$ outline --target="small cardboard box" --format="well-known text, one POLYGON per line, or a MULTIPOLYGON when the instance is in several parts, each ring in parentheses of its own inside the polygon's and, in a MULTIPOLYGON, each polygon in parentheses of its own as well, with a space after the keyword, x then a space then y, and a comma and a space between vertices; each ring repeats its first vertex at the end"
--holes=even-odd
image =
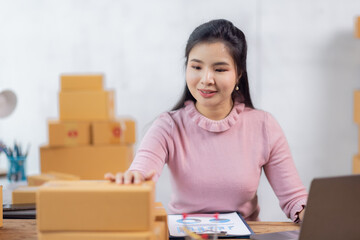
POLYGON ((132 232, 77 232, 73 231, 73 232, 64 231, 62 232, 38 232, 38 240, 159 240, 152 231, 132 232))
POLYGON ((151 181, 145 182, 141 184, 121 185, 107 181, 51 181, 39 187, 37 194, 37 225, 39 231, 152 231, 154 226, 154 212, 155 184, 151 181))
POLYGON ((354 111, 353 115, 354 117, 354 122, 358 124, 360 124, 360 90, 355 90, 354 93, 354 111))
POLYGON ((41 174, 36 175, 32 175, 28 176, 27 177, 28 186, 39 186, 45 183, 45 182, 57 180, 70 180, 68 181, 80 180, 80 177, 74 175, 62 173, 54 172, 50 172, 41 174))
POLYGON ((163 229, 164 227, 163 234, 164 235, 163 239, 169 239, 168 223, 167 218, 167 214, 166 210, 161 202, 156 202, 155 205, 155 220, 156 222, 160 222, 164 224, 164 225, 163 229))
POLYGON ((12 204, 35 204, 36 200, 36 192, 38 189, 38 187, 35 187, 21 186, 12 191, 12 204))
POLYGON ((1 202, 0 207, 0 228, 2 228, 3 224, 3 193, 2 189, 3 191, 3 187, 4 186, 0 185, 0 204, 1 202))
POLYGON ((128 145, 122 144, 120 145, 109 145, 95 146, 89 145, 85 146, 65 147, 54 147, 44 146, 40 147, 40 164, 42 173, 53 172, 58 172, 75 175, 84 180, 97 180, 104 179, 104 174, 108 172, 123 172, 127 170, 131 163, 133 158, 133 145, 128 145))
POLYGON ((355 36, 356 38, 360 38, 360 17, 359 15, 356 19, 355 28, 355 36))
POLYGON ((159 221, 155 221, 154 232, 157 240, 168 240, 169 238, 168 234, 167 233, 168 230, 166 224, 165 226, 165 222, 159 221))
POLYGON ((91 144, 91 135, 90 133, 91 129, 90 122, 81 121, 73 122, 68 122, 53 120, 48 120, 48 128, 49 146, 68 146, 87 145, 91 144))
POLYGON ((96 90, 103 90, 103 75, 61 75, 61 91, 77 91, 96 90))
POLYGON ((59 92, 59 110, 60 120, 65 121, 92 121, 107 120, 114 119, 114 91, 77 91, 59 92))
POLYGON ((101 121, 93 122, 91 127, 92 131, 92 142, 94 145, 117 144, 134 144, 136 140, 135 137, 136 133, 135 132, 135 121, 129 118, 119 118, 115 120, 105 121, 101 121))
POLYGON ((360 155, 355 155, 353 158, 353 168, 352 170, 353 174, 360 174, 360 155))

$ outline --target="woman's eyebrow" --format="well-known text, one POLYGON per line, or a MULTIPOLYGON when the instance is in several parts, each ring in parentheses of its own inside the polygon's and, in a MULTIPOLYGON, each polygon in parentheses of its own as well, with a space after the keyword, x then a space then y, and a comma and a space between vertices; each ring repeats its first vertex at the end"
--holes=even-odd
MULTIPOLYGON (((229 67, 230 64, 226 62, 217 62, 213 64, 214 66, 223 65, 228 65, 229 67)), ((194 62, 202 63, 204 62, 198 59, 192 59, 189 61, 194 62)))
POLYGON ((221 65, 225 65, 229 66, 230 64, 226 62, 217 62, 212 65, 216 66, 221 65))
POLYGON ((201 60, 195 59, 191 59, 190 61, 194 62, 203 63, 201 60))

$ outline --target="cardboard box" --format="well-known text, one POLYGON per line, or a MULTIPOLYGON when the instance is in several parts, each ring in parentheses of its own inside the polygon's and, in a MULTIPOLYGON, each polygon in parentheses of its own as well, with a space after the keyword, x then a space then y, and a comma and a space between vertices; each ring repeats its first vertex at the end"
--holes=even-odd
POLYGON ((38 189, 38 187, 34 187, 22 186, 12 191, 12 204, 35 204, 36 200, 36 193, 38 189))
POLYGON ((355 155, 353 158, 353 166, 352 173, 355 174, 360 174, 360 155, 355 155))
POLYGON ((131 163, 133 158, 133 145, 125 145, 113 145, 91 146, 93 145, 70 147, 58 147, 54 148, 47 146, 40 147, 40 164, 42 173, 53 172, 58 172, 75 175, 86 180, 95 180, 104 179, 104 174, 108 172, 123 172, 127 170, 131 163))
POLYGON ((155 221, 163 223, 163 232, 162 230, 163 235, 162 239, 169 239, 168 223, 167 218, 167 214, 166 210, 161 202, 156 202, 155 205, 155 221))
POLYGON ((114 91, 70 91, 66 92, 59 92, 59 110, 60 120, 65 121, 90 121, 107 120, 114 119, 114 91))
POLYGON ((144 232, 38 232, 38 240, 159 240, 156 238, 154 233, 150 231, 144 232))
POLYGON ((355 36, 356 38, 360 38, 360 17, 359 15, 356 19, 355 28, 355 36))
POLYGON ((94 145, 115 144, 134 144, 136 140, 135 137, 136 133, 135 132, 135 121, 129 118, 119 118, 115 120, 93 122, 91 127, 92 131, 92 142, 94 145))
POLYGON ((154 224, 154 210, 155 186, 154 182, 149 181, 141 184, 121 185, 107 181, 51 181, 40 187, 37 193, 37 225, 39 231, 149 231, 153 230, 154 224))
POLYGON ((96 90, 103 90, 103 75, 61 75, 61 91, 77 91, 96 90))
POLYGON ((32 175, 28 176, 27 177, 28 186, 39 186, 49 181, 60 180, 70 180, 68 181, 80 180, 80 177, 78 176, 73 175, 69 174, 54 172, 50 172, 41 174, 36 175, 32 175))
POLYGON ((160 221, 155 221, 154 232, 155 236, 157 240, 168 240, 169 238, 168 234, 167 233, 167 228, 164 222, 160 221))
POLYGON ((354 93, 354 122, 358 124, 360 124, 360 90, 355 90, 354 93))
POLYGON ((1 184, 0 186, 0 204, 1 202, 0 207, 0 229, 3 225, 3 198, 2 194, 3 196, 3 192, 2 189, 3 191, 3 187, 1 184))
POLYGON ((87 145, 91 144, 91 135, 90 133, 91 129, 90 122, 81 121, 75 122, 68 122, 53 120, 48 120, 48 130, 49 146, 68 146, 87 145))

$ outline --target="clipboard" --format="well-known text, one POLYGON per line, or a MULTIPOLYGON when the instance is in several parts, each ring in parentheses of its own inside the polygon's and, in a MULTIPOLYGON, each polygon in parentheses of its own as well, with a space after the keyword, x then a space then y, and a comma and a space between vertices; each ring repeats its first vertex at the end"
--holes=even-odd
MULTIPOLYGON (((224 214, 232 214, 237 216, 240 221, 240 224, 242 224, 242 228, 246 228, 247 232, 246 234, 235 235, 230 232, 226 231, 221 232, 220 228, 217 232, 219 234, 217 235, 219 239, 225 239, 229 238, 236 239, 249 239, 251 235, 255 233, 253 231, 243 218, 239 212, 222 212, 224 213, 219 213, 220 220, 226 220, 220 218, 224 216, 224 214)), ((175 216, 179 219, 177 221, 182 218, 182 215, 176 214, 170 214, 169 216, 168 214, 169 234, 169 239, 175 240, 176 239, 185 239, 185 236, 175 236, 171 235, 171 228, 175 227, 175 225, 171 226, 175 217, 171 217, 171 216, 175 216)), ((197 216, 209 215, 207 216, 210 217, 214 215, 213 213, 208 213, 206 214, 189 214, 189 218, 194 221, 201 218, 197 216)), ((205 233, 209 236, 214 235, 205 231, 203 232, 193 231, 199 234, 205 234, 205 233)), ((183 224, 183 226, 187 225, 190 226, 194 226, 191 224, 183 224)), ((201 228, 201 222, 198 227, 201 228)), ((181 224, 178 225, 181 226, 181 224)))

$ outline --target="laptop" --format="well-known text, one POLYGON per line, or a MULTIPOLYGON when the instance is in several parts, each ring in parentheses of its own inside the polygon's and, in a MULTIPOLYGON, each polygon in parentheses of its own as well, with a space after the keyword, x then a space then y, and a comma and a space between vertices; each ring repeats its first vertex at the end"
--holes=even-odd
POLYGON ((262 240, 337 240, 360 240, 360 175, 345 176, 321 178, 317 178, 312 181, 304 218, 300 231, 290 231, 265 234, 256 234, 251 236, 251 239, 262 240))

